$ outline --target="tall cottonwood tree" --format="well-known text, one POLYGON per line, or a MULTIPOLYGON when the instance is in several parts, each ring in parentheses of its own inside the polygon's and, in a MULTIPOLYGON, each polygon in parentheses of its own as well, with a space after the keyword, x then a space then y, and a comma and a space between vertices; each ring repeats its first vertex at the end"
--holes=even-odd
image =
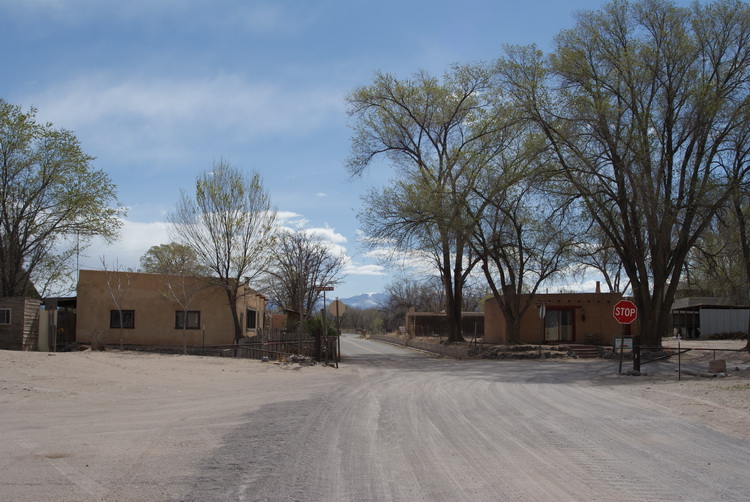
POLYGON ((217 285, 225 290, 235 329, 234 338, 236 343, 243 337, 243 330, 237 310, 238 301, 245 290, 242 285, 258 278, 268 265, 274 243, 276 211, 258 173, 248 174, 222 160, 214 164, 212 168, 197 177, 194 196, 183 191, 175 211, 169 217, 171 235, 176 241, 193 249, 200 264, 207 269, 217 285))
POLYGON ((34 288, 34 282, 41 288, 51 279, 64 280, 66 265, 80 246, 93 236, 100 236, 108 240, 116 238, 124 211, 117 206, 116 187, 105 172, 92 168, 93 157, 86 154, 72 132, 36 122, 36 109, 32 108, 26 112, 0 98, 0 297, 24 296, 34 288), (66 241, 76 243, 65 247, 66 241))
POLYGON ((471 189, 473 179, 498 146, 487 140, 496 136, 503 122, 492 120, 498 111, 492 71, 487 65, 456 66, 440 80, 421 71, 409 79, 400 80, 388 74, 377 73, 372 84, 355 89, 346 98, 350 116, 355 119, 355 132, 348 168, 352 175, 359 175, 367 169, 375 158, 383 156, 390 161, 397 174, 390 187, 372 190, 364 197, 365 209, 359 216, 373 246, 389 245, 399 250, 417 250, 430 256, 441 278, 445 295, 449 342, 463 340, 461 329, 461 312, 463 288, 476 261, 468 244, 473 224, 462 203, 471 189))
POLYGON ((750 9, 745 2, 727 0, 684 8, 664 0, 645 0, 631 3, 616 0, 599 11, 579 12, 576 26, 557 35, 555 51, 547 58, 534 47, 513 47, 499 64, 506 80, 506 90, 517 102, 519 108, 545 135, 560 164, 559 175, 607 237, 621 259, 639 309, 639 331, 644 344, 658 347, 667 332, 671 306, 689 251, 720 207, 726 204, 736 182, 748 168, 747 164, 734 162, 733 138, 750 127, 747 110, 750 105, 750 9))

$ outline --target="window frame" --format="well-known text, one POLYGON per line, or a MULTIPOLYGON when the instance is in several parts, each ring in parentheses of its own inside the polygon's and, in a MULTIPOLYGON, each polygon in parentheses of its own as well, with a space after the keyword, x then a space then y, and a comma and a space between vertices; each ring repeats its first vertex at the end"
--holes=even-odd
POLYGON ((257 309, 247 308, 246 311, 246 331, 249 331, 257 329, 257 309))
POLYGON ((8 325, 12 324, 12 309, 10 308, 0 308, 0 313, 3 313, 7 312, 7 315, 0 315, 0 325, 8 325))
POLYGON ((123 309, 119 311, 115 309, 116 310, 110 310, 110 329, 135 329, 135 311, 131 309, 123 309), (120 319, 120 311, 122 315, 122 319, 120 319), (122 327, 121 324, 125 324, 122 327))
POLYGON ((201 310, 175 310, 175 329, 179 329, 194 330, 200 329, 201 325, 201 310), (197 315, 197 321, 194 326, 190 321, 191 315, 197 315), (183 314, 187 314, 187 325, 183 328, 184 323, 182 318, 183 314))

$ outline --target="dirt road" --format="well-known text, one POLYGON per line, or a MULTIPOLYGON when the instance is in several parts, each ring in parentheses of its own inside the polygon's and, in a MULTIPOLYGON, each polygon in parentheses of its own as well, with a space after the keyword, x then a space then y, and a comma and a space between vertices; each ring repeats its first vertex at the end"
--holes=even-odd
POLYGON ((250 361, 118 353, 43 354, 0 352, 0 419, 3 423, 0 468, 0 490, 5 500, 127 501, 148 500, 409 500, 747 500, 750 489, 750 431, 743 423, 750 381, 730 376, 725 390, 736 405, 719 403, 708 390, 717 382, 694 380, 676 384, 670 374, 645 378, 615 376, 613 362, 459 361, 432 358, 413 351, 349 337, 341 343, 347 358, 338 370, 319 367, 284 366, 250 361), (695 405, 712 408, 723 420, 704 419, 688 410, 695 405))

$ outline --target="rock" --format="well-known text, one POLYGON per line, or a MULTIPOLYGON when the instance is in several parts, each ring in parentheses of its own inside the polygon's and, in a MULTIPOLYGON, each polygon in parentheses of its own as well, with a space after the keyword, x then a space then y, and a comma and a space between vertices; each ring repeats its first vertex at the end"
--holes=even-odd
POLYGON ((726 368, 726 360, 720 359, 716 359, 718 360, 713 360, 709 362, 709 366, 708 371, 711 373, 726 373, 727 369, 726 368))

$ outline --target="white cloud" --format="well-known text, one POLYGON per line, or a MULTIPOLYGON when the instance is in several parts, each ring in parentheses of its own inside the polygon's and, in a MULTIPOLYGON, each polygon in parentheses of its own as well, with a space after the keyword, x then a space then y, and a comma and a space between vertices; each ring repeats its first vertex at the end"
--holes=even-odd
POLYGON ((348 262, 344 268, 343 273, 348 276, 353 275, 376 276, 385 276, 386 272, 385 268, 379 265, 371 264, 358 265, 352 262, 348 262))
POLYGON ((328 227, 322 228, 306 228, 307 233, 314 235, 318 237, 324 242, 335 244, 342 244, 347 242, 347 238, 333 229, 328 227))
POLYGON ((302 228, 307 224, 309 220, 297 213, 289 211, 278 211, 277 213, 276 222, 279 227, 283 229, 294 230, 302 228))
POLYGON ((102 257, 110 269, 116 261, 122 268, 138 269, 140 265, 140 257, 151 247, 170 242, 167 230, 167 223, 163 222, 143 223, 124 220, 119 239, 111 244, 107 244, 103 239, 94 239, 89 247, 82 251, 80 259, 80 269, 102 269, 102 257))
POLYGON ((304 87, 283 86, 275 82, 251 81, 239 75, 219 75, 213 78, 187 79, 179 75, 170 77, 136 76, 125 77, 114 74, 85 74, 72 80, 52 83, 46 90, 21 99, 25 107, 32 105, 38 108, 38 118, 73 131, 81 138, 85 138, 87 149, 128 158, 137 156, 155 165, 167 163, 182 164, 192 159, 196 148, 225 150, 234 145, 243 145, 277 135, 292 137, 305 134, 326 124, 340 121, 343 114, 342 91, 312 84, 304 87), (220 138, 221 144, 206 144, 207 138, 220 138))

